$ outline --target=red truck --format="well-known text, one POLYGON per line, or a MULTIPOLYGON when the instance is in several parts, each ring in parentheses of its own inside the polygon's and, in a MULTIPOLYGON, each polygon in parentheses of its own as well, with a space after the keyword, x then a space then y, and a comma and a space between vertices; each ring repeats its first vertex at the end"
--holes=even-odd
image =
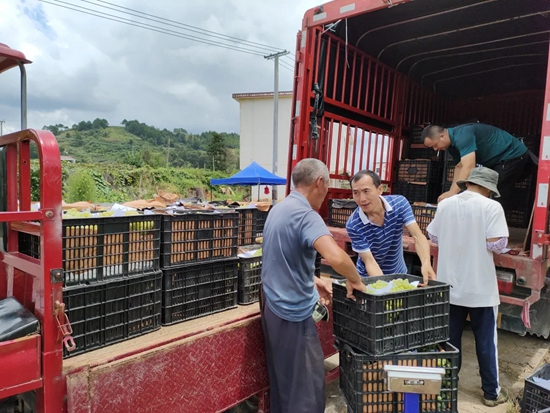
MULTIPOLYGON (((289 149, 288 174, 300 159, 311 157, 324 161, 329 168, 331 184, 326 200, 352 197, 346 182, 359 168, 376 170, 390 191, 396 186, 398 161, 404 157, 404 149, 415 144, 414 126, 429 123, 460 124, 473 119, 499 127, 519 137, 531 139, 529 143, 539 156, 532 220, 525 228, 511 228, 510 253, 495 256, 501 291, 500 328, 524 334, 529 333, 548 338, 550 331, 550 300, 548 271, 549 217, 550 132, 549 3, 543 0, 448 0, 440 1, 418 0, 336 0, 306 11, 297 40, 294 91, 289 149)), ((344 228, 330 228, 340 245, 351 252, 349 239, 344 228)), ((404 236, 404 252, 415 252, 412 238, 404 236)), ((323 217, 328 218, 328 201, 321 210, 323 217)), ((432 256, 436 257, 436 247, 432 245, 432 256)))
MULTIPOLYGON (((498 255, 495 265, 512 275, 512 293, 501 297, 502 327, 522 333, 529 332, 547 336, 549 315, 546 279, 548 260, 548 186, 550 178, 550 75, 548 67, 550 6, 546 0, 337 0, 305 12, 302 30, 298 33, 289 160, 290 169, 300 159, 311 156, 324 160, 330 169, 332 183, 328 198, 349 198, 350 190, 340 186, 361 166, 377 170, 390 189, 395 181, 397 161, 410 134, 410 125, 436 121, 451 123, 473 118, 502 127, 517 136, 536 135, 541 145, 532 231, 522 230, 519 242, 510 241, 518 255, 498 255), (524 236, 528 237, 528 248, 522 249, 524 236)), ((3 246, 0 252, 0 299, 13 296, 40 320, 41 332, 19 339, 0 342, 0 405, 14 394, 29 407, 25 412, 47 413, 158 412, 221 412, 258 393, 260 412, 269 411, 266 395, 268 388, 258 307, 253 305, 162 328, 154 332, 63 360, 63 339, 70 343, 70 322, 64 317, 62 274, 61 168, 57 143, 51 132, 26 130, 25 64, 30 63, 22 53, 0 44, 0 72, 19 66, 22 73, 22 131, 0 137, 3 180, 0 219, 3 246), (41 209, 33 211, 30 204, 30 142, 36 143, 40 160, 41 209), (18 242, 20 233, 39 236, 39 259, 20 253, 18 242)), ((334 355, 332 324, 318 323, 325 356, 334 355)), ((350 245, 343 228, 331 229, 344 249, 350 245)), ((405 237, 404 250, 414 252, 412 239, 405 237)), ((327 217, 327 203, 320 212, 327 217)))

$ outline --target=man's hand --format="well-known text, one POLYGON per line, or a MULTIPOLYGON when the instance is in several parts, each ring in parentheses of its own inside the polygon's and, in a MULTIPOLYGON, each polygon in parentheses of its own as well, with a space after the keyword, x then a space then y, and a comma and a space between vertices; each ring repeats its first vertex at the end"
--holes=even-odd
POLYGON ((437 201, 438 203, 445 199, 450 197, 456 194, 450 191, 446 191, 439 196, 437 201))
POLYGON ((346 280, 347 298, 355 299, 355 295, 354 297, 353 292, 355 290, 363 292, 366 292, 366 286, 359 278, 359 282, 351 282, 348 280, 346 280))
POLYGON ((436 280, 436 274, 431 265, 431 264, 427 263, 423 264, 421 268, 421 272, 423 277, 423 281, 422 286, 427 286, 429 280, 436 280))
POLYGON ((329 305, 331 303, 332 299, 333 292, 332 291, 332 284, 320 278, 316 277, 315 278, 315 285, 319 294, 321 303, 325 305, 329 305))

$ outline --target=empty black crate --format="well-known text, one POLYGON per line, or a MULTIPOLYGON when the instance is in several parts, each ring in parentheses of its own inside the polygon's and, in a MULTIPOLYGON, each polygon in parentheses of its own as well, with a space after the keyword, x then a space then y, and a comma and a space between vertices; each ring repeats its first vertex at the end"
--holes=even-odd
POLYGON ((527 209, 520 210, 516 209, 504 209, 506 220, 509 227, 518 228, 528 228, 531 217, 532 212, 531 208, 527 209))
POLYGON ((194 211, 181 214, 163 216, 162 223, 161 264, 162 268, 174 267, 198 262, 232 258, 237 256, 239 221, 239 212, 216 212, 194 211))
MULTIPOLYGON (((66 286, 87 284, 156 271, 160 268, 160 245, 161 215, 137 215, 135 216, 87 218, 66 218, 62 220, 64 285, 66 286)), ((39 237, 32 235, 19 233, 20 251, 35 258, 40 258, 40 242, 39 237)))
POLYGON ((537 378, 545 380, 550 380, 550 364, 545 364, 534 372, 534 373, 525 380, 525 385, 524 389, 521 413, 536 413, 546 408, 550 408, 550 390, 540 385, 533 382, 533 378, 537 378))
POLYGON ((105 317, 105 286, 101 284, 95 284, 97 285, 69 287, 63 290, 63 300, 66 306, 66 313, 73 330, 72 336, 76 345, 76 349, 70 353, 63 347, 63 356, 65 357, 77 355, 91 350, 103 347, 105 343, 105 331, 104 327, 105 317))
POLYGON ((89 285, 65 287, 63 291, 67 314, 73 329, 73 337, 77 346, 75 351, 67 352, 64 348, 64 357, 69 357, 124 340, 160 328, 162 273, 158 271, 149 274, 89 285))
POLYGON ((255 243, 255 226, 256 214, 257 210, 254 208, 241 208, 236 210, 239 214, 239 220, 238 245, 249 245, 255 243))
POLYGON ((203 316, 235 307, 237 303, 238 259, 229 259, 177 267, 163 270, 162 324, 167 325, 203 316))
POLYGON ((316 254, 315 265, 314 274, 316 277, 320 277, 321 275, 321 262, 322 258, 321 254, 317 252, 316 254))
POLYGON ((256 210, 255 211, 255 237, 259 237, 263 236, 263 232, 265 224, 266 221, 271 207, 266 211, 256 210))
POLYGON ((160 327, 160 322, 162 299, 162 274, 160 272, 155 274, 128 279, 128 337, 137 336, 160 327))
POLYGON ((328 206, 329 209, 328 214, 328 226, 338 227, 345 228, 348 219, 357 207, 357 205, 353 199, 328 199, 328 206))
POLYGON ((433 183, 419 184, 403 182, 396 182, 392 188, 392 193, 405 196, 410 202, 417 202, 436 203, 437 199, 440 194, 441 186, 439 183, 433 183))
POLYGON ((420 145, 414 145, 407 149, 405 154, 406 158, 411 159, 430 159, 436 161, 440 160, 440 153, 431 148, 420 145))
POLYGON ((454 175, 455 167, 454 162, 450 161, 446 161, 444 162, 443 181, 445 183, 452 183, 454 179, 454 175))
MULTIPOLYGON (((355 291, 356 301, 346 298, 346 286, 339 283, 333 283, 333 306, 334 334, 336 338, 359 349, 364 352, 373 355, 384 355, 449 340, 449 285, 435 281, 430 281, 428 287, 424 287, 381 295, 376 295, 355 291)), ((398 278, 407 279, 411 282, 423 280, 419 277, 397 274, 384 276, 363 278, 363 282, 367 285, 380 280, 388 282, 398 278)))
POLYGON ((442 380, 441 390, 438 395, 420 395, 420 405, 417 410, 421 412, 446 413, 457 413, 458 377, 458 365, 459 351, 449 343, 442 343, 412 352, 405 352, 383 356, 374 356, 366 355, 347 345, 337 344, 339 351, 340 388, 348 404, 348 412, 354 413, 373 412, 399 413, 404 411, 403 394, 388 391, 387 385, 383 377, 384 365, 394 365, 424 367, 439 367, 445 369, 445 375, 442 380))
POLYGON ((407 160, 399 161, 398 166, 398 180, 405 182, 436 183, 440 182, 441 163, 427 159, 416 159, 414 160, 407 160))
POLYGON ((428 237, 427 228, 432 221, 435 215, 437 208, 436 206, 418 205, 411 205, 415 219, 418 225, 422 231, 425 236, 428 237))
POLYGON ((421 137, 423 129, 423 126, 419 125, 410 125, 410 143, 413 144, 423 144, 421 137))
POLYGON ((261 285, 261 279, 262 259, 261 255, 256 257, 245 258, 239 257, 238 284, 238 296, 237 300, 238 304, 250 304, 259 301, 259 297, 261 285))

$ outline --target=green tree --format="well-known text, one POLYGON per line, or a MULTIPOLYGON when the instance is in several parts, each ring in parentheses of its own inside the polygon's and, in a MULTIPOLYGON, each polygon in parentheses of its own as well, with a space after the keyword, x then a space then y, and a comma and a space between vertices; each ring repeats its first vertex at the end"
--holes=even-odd
POLYGON ((227 154, 225 145, 224 138, 221 134, 214 132, 209 143, 207 151, 210 160, 212 161, 210 165, 215 170, 225 171, 228 169, 227 160, 227 154))

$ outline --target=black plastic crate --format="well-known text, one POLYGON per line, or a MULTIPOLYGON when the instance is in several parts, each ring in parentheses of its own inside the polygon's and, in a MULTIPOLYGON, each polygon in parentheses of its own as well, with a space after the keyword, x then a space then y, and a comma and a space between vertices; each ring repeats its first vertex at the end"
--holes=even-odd
POLYGON ((436 203, 440 194, 441 186, 439 183, 431 183, 421 184, 402 182, 399 181, 392 185, 392 194, 397 194, 405 196, 410 202, 415 202, 436 203))
POLYGON ((416 221, 425 236, 428 237, 427 227, 432 221, 435 215, 437 208, 436 206, 422 205, 416 205, 412 204, 411 207, 416 221))
POLYGON ((444 162, 443 173, 443 182, 446 183, 452 183, 454 179, 454 175, 455 167, 454 162, 450 161, 446 161, 444 162))
POLYGON ((437 151, 431 148, 418 145, 409 148, 406 152, 406 159, 427 159, 437 161, 439 161, 441 154, 437 151))
POLYGON ((67 352, 64 348, 64 358, 70 357, 115 343, 160 328, 162 272, 158 271, 143 275, 90 285, 74 286, 64 288, 63 292, 67 315, 73 328, 73 336, 76 346, 75 351, 67 352))
POLYGON ((183 266, 163 270, 162 324, 167 325, 199 317, 235 307, 237 305, 238 259, 230 259, 183 266))
POLYGON ((348 219, 357 207, 357 205, 353 199, 328 199, 328 226, 338 227, 345 228, 348 219))
MULTIPOLYGON (((368 354, 375 355, 383 355, 443 342, 449 340, 449 285, 436 281, 430 280, 428 287, 422 287, 412 290, 390 293, 383 295, 374 295, 355 291, 356 301, 346 298, 346 286, 339 283, 333 283, 333 294, 334 334, 336 338, 368 354)), ((422 278, 409 275, 398 274, 376 277, 368 277, 361 279, 366 285, 382 280, 387 282, 399 278, 422 282, 422 278)))
POLYGON ((316 277, 320 277, 321 275, 321 262, 322 258, 321 254, 317 252, 316 254, 315 265, 314 274, 316 277))
MULTIPOLYGON (((62 220, 64 286, 88 284, 157 271, 160 267, 160 245, 161 215, 137 215, 135 216, 84 218, 66 218, 62 220)), ((35 258, 40 259, 40 240, 38 236, 19 233, 20 251, 35 258)))
POLYGON ((412 160, 403 160, 398 162, 398 180, 404 182, 431 183, 439 183, 441 180, 441 163, 427 159, 416 159, 412 160))
POLYGON ((122 341, 128 337, 128 319, 127 315, 128 307, 128 289, 126 279, 119 281, 112 281, 105 284, 102 287, 104 291, 104 306, 103 310, 104 324, 104 344, 110 344, 122 341))
POLYGON ((162 300, 162 273, 128 279, 128 336, 131 337, 141 335, 147 332, 152 331, 160 327, 161 308, 162 300))
POLYGON ((263 236, 263 231, 270 209, 271 211, 271 206, 267 211, 262 211, 258 209, 255 210, 255 237, 259 237, 263 236))
POLYGON ((437 395, 420 395, 418 411, 422 412, 445 413, 454 413, 458 411, 458 367, 459 351, 449 343, 443 343, 414 351, 382 356, 372 356, 363 354, 349 346, 338 344, 339 353, 340 389, 348 405, 348 412, 354 413, 375 412, 399 413, 404 411, 403 393, 389 392, 383 376, 385 365, 394 365, 422 367, 439 367, 445 369, 445 375, 442 380, 441 392, 437 395))
POLYGON ((194 211, 186 213, 173 215, 163 215, 162 222, 161 267, 166 268, 200 262, 232 258, 237 256, 239 222, 239 213, 234 211, 230 212, 217 212, 194 211))
POLYGON ((423 129, 423 125, 410 125, 410 143, 413 144, 423 144, 421 137, 423 129))
POLYGON ((518 228, 528 228, 531 217, 532 211, 530 207, 529 210, 525 209, 521 210, 515 209, 504 209, 506 220, 509 227, 518 228))
POLYGON ((538 384, 533 382, 533 378, 537 378, 546 380, 550 380, 550 364, 544 364, 525 380, 525 385, 524 389, 521 413, 535 413, 547 408, 550 408, 550 390, 546 389, 538 384))
POLYGON ((255 241, 255 237, 256 229, 255 231, 256 211, 258 211, 254 208, 241 208, 236 210, 239 214, 239 221, 238 244, 240 246, 253 244, 255 241))
POLYGON ((63 356, 67 357, 76 355, 103 347, 105 342, 104 315, 105 310, 104 285, 96 284, 97 285, 68 287, 63 290, 63 301, 66 306, 66 313, 73 330, 72 336, 76 345, 76 349, 70 353, 63 347, 63 356))
POLYGON ((259 301, 259 298, 261 283, 262 255, 257 257, 243 258, 239 257, 238 274, 238 293, 237 304, 250 304, 259 301))

